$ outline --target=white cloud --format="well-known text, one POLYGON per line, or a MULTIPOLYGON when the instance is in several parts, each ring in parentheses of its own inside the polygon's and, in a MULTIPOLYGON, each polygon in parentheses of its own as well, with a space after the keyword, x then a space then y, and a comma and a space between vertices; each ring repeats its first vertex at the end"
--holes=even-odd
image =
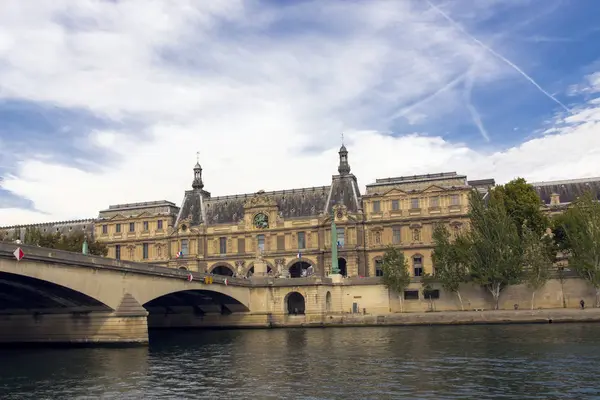
POLYGON ((455 170, 475 179, 493 177, 502 181, 521 175, 533 180, 556 179, 598 174, 597 160, 600 143, 598 119, 600 107, 589 102, 552 134, 501 152, 484 152, 424 134, 415 125, 390 137, 380 121, 407 108, 405 125, 451 117, 463 104, 463 86, 454 84, 415 108, 411 107, 463 75, 477 62, 473 78, 480 84, 506 78, 512 71, 418 2, 347 3, 343 6, 319 2, 319 9, 305 5, 288 6, 283 10, 260 10, 255 2, 138 1, 116 2, 85 0, 28 2, 5 0, 0 18, 0 98, 17 98, 64 107, 79 107, 111 118, 133 117, 146 123, 143 133, 124 129, 90 132, 85 145, 114 155, 100 170, 86 171, 53 163, 46 153, 22 159, 12 176, 6 177, 3 188, 33 201, 40 213, 14 209, 0 209, 0 225, 93 216, 110 204, 165 199, 180 203, 184 190, 190 189, 196 150, 200 151, 206 189, 216 195, 328 184, 336 170, 340 131, 345 131, 352 169, 363 185, 380 177, 455 170), (293 34, 301 28, 289 19, 292 13, 319 26, 319 30, 293 34), (234 30, 225 34, 221 22, 230 21, 234 30), (278 34, 264 35, 278 23, 278 34), (324 149, 319 152, 306 152, 306 148, 324 149))

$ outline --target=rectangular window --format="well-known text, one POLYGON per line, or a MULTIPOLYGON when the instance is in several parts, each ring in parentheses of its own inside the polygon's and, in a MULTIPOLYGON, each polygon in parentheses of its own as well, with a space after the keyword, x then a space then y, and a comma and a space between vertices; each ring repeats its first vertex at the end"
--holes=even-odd
POLYGON ((298 249, 305 249, 305 232, 298 232, 297 236, 298 244, 298 249))
POLYGON ((433 289, 435 290, 430 290, 424 291, 424 298, 427 299, 439 299, 440 297, 440 291, 437 289, 433 289))
POLYGON ((121 246, 119 245, 115 245, 115 259, 120 260, 121 258, 121 246))
POLYGON ((285 249, 285 237, 284 235, 281 235, 277 236, 277 250, 282 251, 286 250, 285 249))
POLYGON ((219 250, 220 254, 226 254, 227 252, 227 241, 226 237, 220 237, 219 240, 219 250))
POLYGON ((257 235, 257 244, 258 250, 263 251, 265 250, 265 239, 264 235, 260 234, 261 235, 257 235))
POLYGON ((149 229, 149 223, 148 221, 144 221, 143 224, 143 229, 144 231, 148 231, 149 229))
POLYGON ((452 207, 453 206, 461 205, 460 204, 460 200, 459 195, 451 195, 450 198, 452 207))
POLYGON ((419 198, 411 198, 411 209, 419 209, 420 207, 420 203, 419 198))
POLYGON ((238 238, 238 253, 240 254, 244 254, 245 252, 245 238, 238 238))
POLYGON ((375 276, 380 277, 384 276, 383 275, 383 261, 381 260, 376 260, 375 263, 375 276))
POLYGON ((135 223, 131 222, 133 223, 129 223, 129 232, 134 232, 135 230, 135 223))
POLYGON ((430 205, 430 207, 439 207, 439 198, 437 195, 436 197, 432 197, 429 199, 430 205))
POLYGON ((418 300, 419 298, 419 291, 417 290, 405 290, 404 293, 404 299, 407 300, 418 300))
POLYGON ((422 276, 423 272, 423 268, 422 257, 418 256, 414 256, 413 258, 413 262, 414 276, 418 277, 422 276))
POLYGON ((163 228, 163 220, 158 220, 157 223, 157 228, 158 230, 162 230, 163 228))
POLYGON ((395 199, 397 200, 392 200, 392 210, 395 211, 399 210, 400 209, 399 200, 395 199))
POLYGON ((147 243, 143 243, 143 259, 148 259, 149 257, 149 244, 147 243))
POLYGON ((380 212, 380 201, 374 201, 373 204, 373 212, 380 212))
POLYGON ((106 225, 102 225, 102 234, 108 234, 108 226, 106 225))
POLYGON ((187 239, 182 239, 181 242, 181 251, 183 255, 187 255, 189 254, 188 241, 187 239))
POLYGON ((345 245, 345 228, 337 228, 337 246, 340 247, 344 247, 345 245))
POLYGON ((121 233, 121 224, 119 223, 120 224, 116 224, 116 233, 121 233))
POLYGON ((399 226, 396 226, 392 227, 392 243, 395 244, 400 244, 401 242, 401 227, 399 226))

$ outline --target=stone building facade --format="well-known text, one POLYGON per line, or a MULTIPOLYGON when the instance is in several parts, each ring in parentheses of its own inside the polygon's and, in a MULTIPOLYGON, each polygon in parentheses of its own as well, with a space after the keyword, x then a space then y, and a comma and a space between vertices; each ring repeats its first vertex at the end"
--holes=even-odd
MULTIPOLYGON (((181 207, 169 201, 159 201, 114 205, 100 212, 96 219, 0 228, 0 237, 23 236, 27 227, 36 227, 45 232, 82 230, 108 246, 108 257, 204 272, 241 277, 253 276, 258 261, 257 274, 298 277, 313 274, 325 277, 331 270, 331 227, 334 220, 337 234, 338 262, 342 275, 351 277, 382 276, 381 259, 388 245, 399 247, 407 257, 412 277, 433 271, 432 256, 432 235, 434 224, 441 222, 446 224, 451 232, 457 232, 467 227, 468 193, 475 188, 485 197, 495 183, 493 179, 467 180, 466 176, 452 172, 379 179, 367 185, 365 193, 361 193, 356 176, 351 173, 347 148, 342 146, 339 152, 338 174, 332 176, 330 185, 277 191, 214 197, 205 188, 200 163, 194 167, 191 189, 186 191, 181 207)), ((532 183, 542 200, 542 208, 551 214, 563 211, 567 205, 588 190, 600 195, 600 178, 532 183)))
POLYGON ((366 193, 361 193, 356 176, 351 173, 346 146, 341 146, 339 153, 338 174, 332 176, 330 185, 325 186, 214 197, 205 188, 200 164, 194 166, 191 190, 186 191, 180 208, 169 202, 138 203, 115 206, 100 212, 96 225, 96 237, 109 246, 109 257, 160 264, 171 267, 225 275, 249 277, 255 273, 255 262, 266 264, 265 272, 269 275, 297 277, 309 275, 326 276, 331 270, 331 226, 334 219, 337 233, 338 263, 343 276, 381 276, 380 261, 387 245, 399 246, 408 258, 412 275, 418 276, 433 269, 431 258, 431 239, 434 223, 445 222, 452 231, 463 229, 466 223, 468 192, 475 187, 484 193, 494 186, 494 180, 467 181, 467 177, 454 172, 381 179, 366 186, 366 193))

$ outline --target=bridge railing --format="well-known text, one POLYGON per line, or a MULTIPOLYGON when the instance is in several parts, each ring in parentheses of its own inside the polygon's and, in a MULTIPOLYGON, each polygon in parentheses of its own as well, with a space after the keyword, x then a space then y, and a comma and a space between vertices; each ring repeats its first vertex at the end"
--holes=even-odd
POLYGON ((187 279, 191 273, 193 280, 202 281, 205 276, 211 276, 213 284, 225 284, 226 279, 228 285, 243 286, 252 286, 247 280, 176 269, 172 268, 141 263, 118 260, 99 256, 94 256, 60 250, 28 245, 17 244, 6 242, 0 242, 0 258, 11 259, 15 260, 14 251, 20 247, 24 253, 24 260, 29 260, 55 264, 63 264, 80 267, 113 270, 143 274, 158 275, 158 276, 187 279))

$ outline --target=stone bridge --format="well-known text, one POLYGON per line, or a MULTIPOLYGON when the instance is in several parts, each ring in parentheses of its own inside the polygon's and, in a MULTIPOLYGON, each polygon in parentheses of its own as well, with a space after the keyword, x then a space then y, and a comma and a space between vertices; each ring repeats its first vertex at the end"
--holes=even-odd
POLYGON ((13 253, 18 246, 10 243, 0 243, 0 343, 13 342, 134 342, 146 343, 148 339, 147 316, 175 314, 182 308, 190 310, 197 316, 210 314, 227 315, 250 312, 250 281, 228 278, 225 285, 225 277, 211 276, 212 284, 204 284, 205 274, 192 273, 193 280, 189 281, 190 272, 138 263, 123 262, 111 259, 31 246, 19 245, 26 256, 18 262, 13 253))

